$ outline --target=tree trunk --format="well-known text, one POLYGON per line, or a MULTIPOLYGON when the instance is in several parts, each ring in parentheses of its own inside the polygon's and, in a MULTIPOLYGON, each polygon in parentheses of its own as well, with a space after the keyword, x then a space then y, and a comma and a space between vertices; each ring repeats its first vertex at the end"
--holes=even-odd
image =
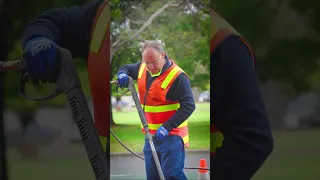
POLYGON ((112 107, 111 109, 111 114, 110 125, 113 126, 111 125, 116 125, 116 123, 114 121, 112 111, 112 107))
MULTIPOLYGON (((111 103, 110 108, 110 126, 115 125, 116 125, 116 124, 113 119, 112 107, 112 103, 110 99, 110 105, 111 103)), ((113 63, 113 61, 111 61, 111 67, 110 65, 111 69, 110 73, 111 73, 110 77, 113 77, 112 69, 113 63)), ((110 97, 112 97, 112 93, 110 90, 110 97)), ((113 55, 109 58, 112 60, 113 56, 113 55)))

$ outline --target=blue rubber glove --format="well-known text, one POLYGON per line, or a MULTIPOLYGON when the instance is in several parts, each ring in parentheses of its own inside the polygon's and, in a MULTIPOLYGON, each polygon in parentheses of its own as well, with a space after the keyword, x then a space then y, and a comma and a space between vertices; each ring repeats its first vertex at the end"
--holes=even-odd
POLYGON ((162 141, 169 133, 162 125, 156 132, 156 136, 157 140, 162 141))
POLYGON ((57 74, 57 67, 58 63, 56 62, 57 54, 57 44, 49 39, 45 37, 35 37, 27 41, 27 42, 24 48, 24 52, 23 57, 25 59, 26 63, 26 69, 28 73, 34 84, 39 84, 39 80, 40 81, 44 83, 50 82, 51 83, 55 83, 57 74))
POLYGON ((128 75, 125 73, 122 72, 118 74, 117 79, 118 83, 120 87, 120 88, 124 88, 128 87, 129 81, 128 75))

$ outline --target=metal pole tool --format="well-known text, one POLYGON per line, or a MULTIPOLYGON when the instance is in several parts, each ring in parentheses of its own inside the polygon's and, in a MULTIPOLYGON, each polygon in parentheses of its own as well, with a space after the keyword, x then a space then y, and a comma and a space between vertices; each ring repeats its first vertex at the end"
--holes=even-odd
POLYGON ((25 68, 25 60, 23 59, 12 61, 0 62, 0 71, 13 70, 21 70, 21 74, 19 88, 19 94, 26 99, 34 101, 44 101, 52 99, 62 94, 63 93, 67 93, 67 98, 77 125, 84 145, 94 173, 97 180, 110 180, 110 172, 109 161, 106 156, 101 145, 98 134, 94 126, 94 122, 87 103, 75 65, 74 65, 72 56, 70 52, 64 48, 58 47, 59 58, 57 59, 59 63, 58 71, 58 75, 56 83, 56 90, 51 94, 47 96, 41 97, 30 97, 26 95, 25 90, 25 86, 28 79, 28 74, 25 68))
MULTIPOLYGON (((158 156, 152 139, 152 136, 149 130, 147 121, 145 117, 144 112, 141 105, 135 88, 133 80, 130 76, 129 78, 128 91, 126 91, 126 92, 130 91, 133 99, 135 103, 141 121, 146 134, 146 136, 150 145, 152 153, 157 169, 159 176, 161 180, 165 180, 163 173, 158 156)), ((117 81, 110 81, 111 84, 117 84, 117 81)), ((118 85, 117 88, 118 90, 118 85)))

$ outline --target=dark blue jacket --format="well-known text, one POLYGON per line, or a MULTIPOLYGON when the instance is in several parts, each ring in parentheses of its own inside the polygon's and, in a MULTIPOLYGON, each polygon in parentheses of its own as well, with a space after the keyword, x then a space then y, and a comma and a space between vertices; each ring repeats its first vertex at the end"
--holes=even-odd
MULTIPOLYGON (((189 80, 187 76, 183 73, 181 73, 176 79, 170 88, 166 96, 167 100, 176 101, 180 102, 180 107, 174 115, 167 121, 162 125, 169 131, 173 130, 172 129, 177 127, 182 123, 192 114, 195 109, 195 105, 191 88, 189 80)), ((122 72, 123 72, 127 74, 133 78, 135 80, 137 79, 138 75, 138 73, 141 62, 137 62, 139 63, 125 65, 119 68, 117 75, 118 74, 122 72)), ((157 77, 151 77, 150 73, 147 73, 147 88, 148 90, 152 83, 157 77)), ((162 74, 173 64, 169 61, 167 56, 165 56, 166 62, 162 70, 161 74, 162 74)))
POLYGON ((64 8, 51 9, 39 15, 31 21, 25 29, 22 38, 22 46, 24 46, 29 39, 35 36, 44 36, 54 41, 60 46, 65 48, 69 50, 74 57, 78 57, 87 59, 88 55, 91 38, 92 26, 97 10, 99 6, 104 0, 93 0, 93 1, 84 5, 80 6, 75 6, 64 8))
POLYGON ((217 149, 217 156, 211 159, 211 178, 219 180, 231 179, 244 180, 250 179, 261 166, 272 151, 273 147, 273 139, 267 115, 266 110, 260 90, 258 78, 255 70, 254 63, 247 47, 235 36, 231 36, 219 46, 217 48, 214 54, 211 55, 211 95, 212 99, 210 117, 212 123, 216 123, 217 127, 221 130, 224 135, 223 147, 217 149))

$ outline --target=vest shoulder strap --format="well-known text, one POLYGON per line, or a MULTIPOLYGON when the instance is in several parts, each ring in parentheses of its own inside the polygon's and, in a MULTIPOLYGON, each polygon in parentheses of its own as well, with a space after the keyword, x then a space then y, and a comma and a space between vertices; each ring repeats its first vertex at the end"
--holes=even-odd
POLYGON ((164 80, 161 85, 161 88, 166 89, 167 89, 167 88, 171 82, 173 82, 179 74, 183 72, 181 68, 175 64, 172 65, 173 67, 168 74, 164 80))
POLYGON ((107 0, 104 0, 100 6, 98 8, 97 12, 92 28, 92 34, 90 46, 90 51, 93 52, 99 52, 101 45, 102 42, 104 38, 105 32, 105 28, 106 30, 110 20, 110 8, 106 5, 108 5, 107 0))
POLYGON ((234 28, 223 18, 221 16, 211 9, 210 11, 211 15, 210 32, 210 53, 214 53, 212 52, 226 39, 232 35, 234 35, 238 36, 243 43, 247 46, 254 61, 255 63, 255 55, 253 50, 251 46, 243 36, 234 28))

